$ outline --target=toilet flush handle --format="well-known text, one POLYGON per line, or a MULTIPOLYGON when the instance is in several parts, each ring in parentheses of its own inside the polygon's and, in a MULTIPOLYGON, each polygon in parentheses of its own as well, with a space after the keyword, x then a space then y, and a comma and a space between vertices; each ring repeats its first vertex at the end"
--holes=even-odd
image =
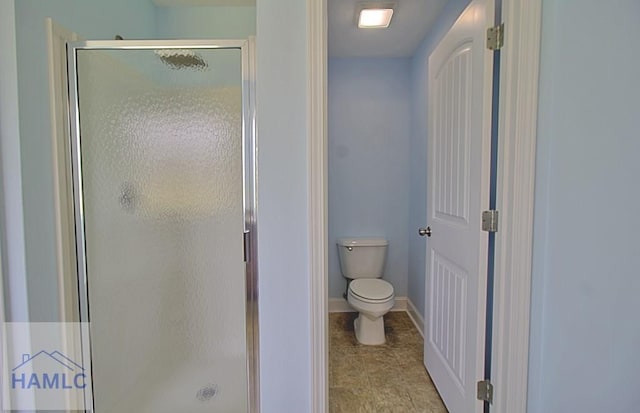
POLYGON ((352 251, 353 249, 353 247, 347 247, 348 252, 349 251, 352 251))

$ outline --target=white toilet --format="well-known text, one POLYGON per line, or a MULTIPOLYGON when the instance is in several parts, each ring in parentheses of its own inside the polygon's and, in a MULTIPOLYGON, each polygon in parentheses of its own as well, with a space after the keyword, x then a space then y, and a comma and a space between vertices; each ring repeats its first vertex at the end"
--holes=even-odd
POLYGON ((394 306, 394 289, 390 283, 381 279, 383 272, 388 241, 382 238, 344 238, 338 240, 339 257, 342 274, 350 281, 347 296, 347 301, 359 314, 354 324, 356 338, 361 344, 372 345, 385 344, 385 338, 383 316, 394 306))

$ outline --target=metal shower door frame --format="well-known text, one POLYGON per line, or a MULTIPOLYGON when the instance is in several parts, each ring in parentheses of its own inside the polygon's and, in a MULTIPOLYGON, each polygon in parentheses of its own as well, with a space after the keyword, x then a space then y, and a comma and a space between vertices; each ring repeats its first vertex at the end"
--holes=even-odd
MULTIPOLYGON (((82 166, 80 150, 80 122, 77 55, 78 50, 145 50, 168 49, 233 49, 241 51, 242 81, 242 127, 244 238, 245 242, 246 330, 248 394, 249 413, 259 413, 259 344, 257 248, 256 189, 256 138, 255 115, 255 42, 254 37, 242 40, 122 40, 108 41, 98 40, 71 42, 67 44, 67 71, 69 90, 69 120, 71 159, 72 167, 76 250, 77 264, 79 317, 81 322, 90 322, 86 253, 84 202, 82 187, 82 166)), ((88 411, 94 411, 93 388, 91 394, 85 393, 85 406, 88 411)), ((88 351, 91 361, 91 337, 88 343, 82 343, 82 351, 88 351)))

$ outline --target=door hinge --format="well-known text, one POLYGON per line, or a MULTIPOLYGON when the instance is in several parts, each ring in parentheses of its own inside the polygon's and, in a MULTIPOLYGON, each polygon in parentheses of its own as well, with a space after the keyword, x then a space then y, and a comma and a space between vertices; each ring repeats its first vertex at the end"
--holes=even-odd
POLYGON ((482 212, 482 230, 488 232, 497 232, 498 228, 499 214, 497 210, 488 210, 482 212))
POLYGON ((504 44, 504 23, 487 29, 487 48, 490 50, 497 50, 501 49, 504 44))
POLYGON ((485 402, 492 403, 493 399, 493 384, 488 380, 477 381, 477 399, 485 402))

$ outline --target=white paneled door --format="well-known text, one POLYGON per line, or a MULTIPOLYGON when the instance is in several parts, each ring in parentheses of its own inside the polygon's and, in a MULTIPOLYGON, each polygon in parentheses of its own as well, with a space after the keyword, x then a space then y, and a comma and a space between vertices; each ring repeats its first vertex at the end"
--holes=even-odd
POLYGON ((427 194, 428 204, 427 222, 433 232, 427 243, 427 255, 425 364, 450 413, 481 412, 484 405, 476 399, 476 382, 483 379, 488 241, 487 233, 481 231, 481 211, 488 208, 489 193, 492 54, 485 46, 486 31, 494 19, 494 0, 473 0, 433 52, 429 59, 428 160, 429 170, 427 194))

